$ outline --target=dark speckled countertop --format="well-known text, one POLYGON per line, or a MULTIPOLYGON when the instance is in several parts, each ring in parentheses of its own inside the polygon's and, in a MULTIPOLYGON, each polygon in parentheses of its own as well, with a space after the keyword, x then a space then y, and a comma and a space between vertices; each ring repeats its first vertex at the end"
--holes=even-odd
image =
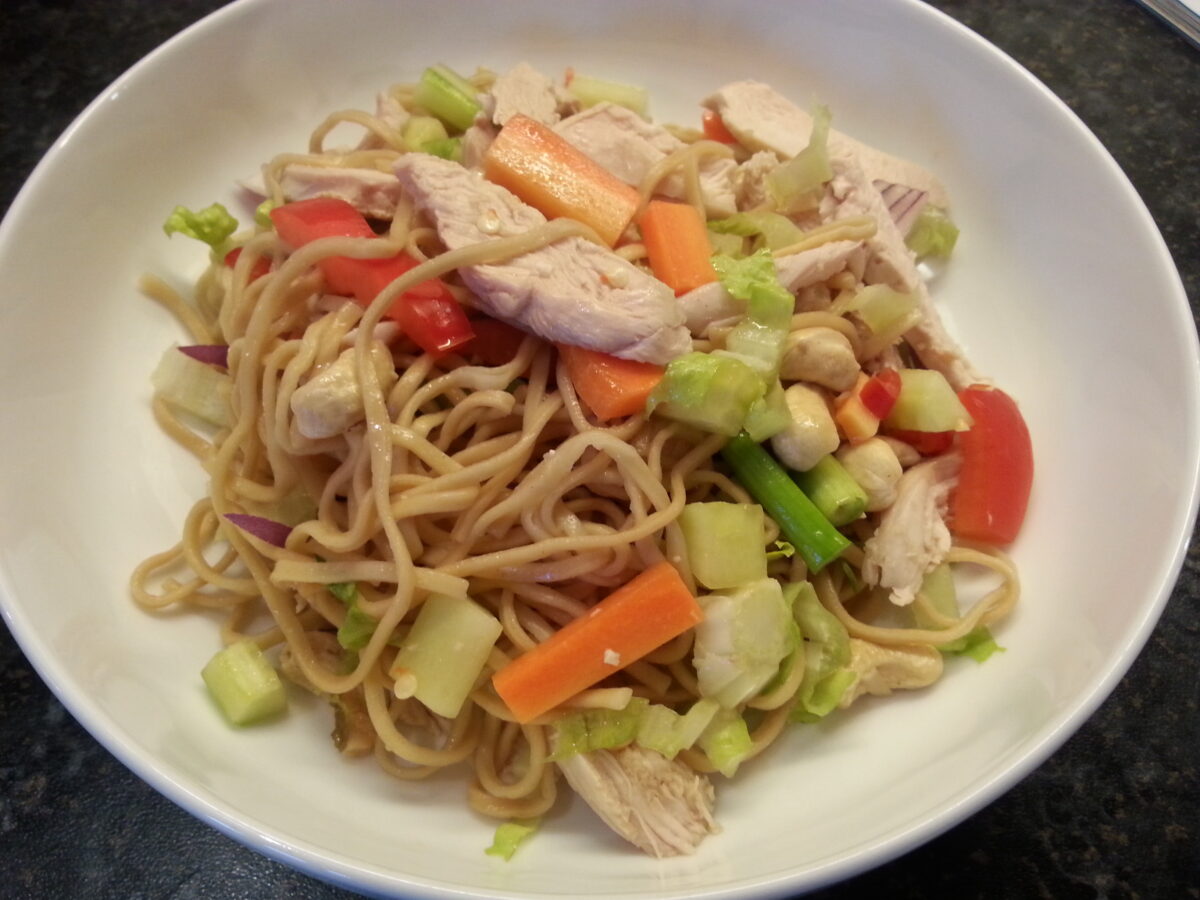
MULTIPOLYGON (((1200 899, 1200 545, 1193 539, 1182 577, 1145 650, 1105 705, 1051 759, 1006 795, 943 836, 891 864, 813 896, 820 898, 1080 898, 1200 899)), ((122 766, 73 721, 33 671, 6 630, 0 628, 0 898, 331 898, 352 896, 247 850, 165 800, 122 766)), ((935 0, 938 6, 1014 56, 1078 113, 1108 148, 1146 201, 1181 271, 1194 314, 1200 306, 1200 52, 1128 0, 935 0)), ((4 0, 0 13, 0 197, 5 210, 38 158, 78 112, 115 77, 162 41, 221 4, 215 0, 4 0)))

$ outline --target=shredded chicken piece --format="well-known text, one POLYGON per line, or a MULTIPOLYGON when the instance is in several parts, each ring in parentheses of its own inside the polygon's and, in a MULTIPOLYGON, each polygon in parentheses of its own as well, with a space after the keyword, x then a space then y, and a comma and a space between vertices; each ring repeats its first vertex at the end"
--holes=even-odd
POLYGON ((885 696, 896 690, 922 688, 938 680, 943 672, 943 661, 941 653, 931 645, 923 644, 899 645, 887 647, 856 638, 850 638, 850 669, 858 676, 844 694, 839 704, 842 709, 850 706, 856 699, 865 694, 885 696))
POLYGON ((502 126, 515 115, 524 115, 541 123, 552 126, 559 121, 558 97, 552 80, 525 62, 520 62, 506 73, 497 77, 490 90, 489 105, 493 107, 490 119, 498 126, 502 126))
POLYGON ((961 459, 955 454, 946 454, 916 465, 906 471, 897 483, 897 500, 882 514, 877 532, 864 544, 864 558, 861 570, 866 583, 891 589, 891 601, 900 607, 912 603, 925 575, 943 560, 951 545, 951 537, 944 521, 945 503, 957 479, 961 459))
POLYGON ((569 784, 612 830, 650 855, 661 857, 692 854, 706 835, 718 831, 713 817, 714 789, 707 778, 675 760, 669 760, 655 751, 632 745, 616 750, 599 750, 575 755, 557 762, 569 784))

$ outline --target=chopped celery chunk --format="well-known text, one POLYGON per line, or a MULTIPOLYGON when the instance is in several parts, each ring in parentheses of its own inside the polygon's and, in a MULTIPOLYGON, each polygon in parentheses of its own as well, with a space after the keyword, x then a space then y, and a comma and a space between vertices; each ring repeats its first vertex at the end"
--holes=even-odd
POLYGON ((502 628, 501 623, 487 610, 465 597, 431 594, 425 600, 392 665, 391 672, 398 694, 404 685, 411 689, 411 694, 432 711, 447 718, 455 718, 473 687, 502 628))
POLYGON ((840 527, 858 519, 865 513, 868 501, 866 492, 833 455, 826 455, 807 471, 792 474, 801 489, 834 526, 840 527))
POLYGON ((915 294, 898 292, 885 285, 869 285, 860 289, 846 309, 856 312, 874 335, 882 339, 895 340, 920 320, 921 315, 915 294))
POLYGON ((765 518, 762 507, 755 504, 740 504, 727 502, 686 503, 678 521, 683 534, 693 575, 704 587, 715 590, 730 588, 766 577, 765 532, 765 518))
POLYGON ((955 247, 960 231, 949 218, 945 210, 937 207, 926 206, 918 216, 906 239, 907 246, 919 257, 948 257, 955 247))
POLYGON ((449 136, 445 126, 441 120, 432 116, 413 115, 403 126, 401 136, 404 143, 410 150, 420 150, 426 144, 432 141, 445 139, 449 136))
POLYGON ((756 372, 738 359, 699 352, 692 352, 676 358, 668 364, 665 375, 648 399, 647 410, 710 432, 732 436, 738 433, 752 404, 763 394, 762 381, 756 372))
POLYGON ((741 763, 751 752, 753 745, 746 722, 742 717, 732 710, 722 710, 715 717, 699 738, 699 744, 713 765, 726 777, 733 777, 741 763))
POLYGON ((421 75, 414 98, 415 103, 448 125, 463 132, 472 125, 475 117, 481 108, 475 89, 466 79, 444 65, 439 64, 428 68, 421 75))
POLYGON ((440 158, 456 162, 462 160, 462 137, 448 137, 446 138, 429 141, 419 146, 421 151, 440 158))
POLYGON ((648 110, 648 91, 642 87, 604 80, 584 75, 574 74, 567 86, 567 91, 577 100, 584 109, 605 101, 627 108, 645 118, 648 110))
MULTIPOLYGON (((956 618, 960 615, 957 598, 957 593, 950 565, 944 562, 925 575, 920 591, 937 613, 949 618, 956 618)), ((937 646, 938 651, 953 655, 966 655, 981 663, 997 652, 1003 652, 986 626, 979 626, 960 638, 937 646)), ((926 614, 919 603, 912 608, 917 627, 935 630, 943 626, 934 617, 926 614)))
POLYGON ((226 717, 232 724, 240 726, 253 724, 283 711, 287 704, 286 691, 277 673, 254 642, 247 640, 230 645, 217 653, 202 670, 202 677, 210 693, 226 717))
POLYGON ((900 369, 901 391, 884 424, 896 429, 929 432, 964 431, 969 429, 974 421, 960 401, 944 376, 936 370, 916 369, 900 369))
POLYGON ((168 403, 215 426, 226 426, 229 421, 228 400, 232 383, 229 375, 216 367, 196 360, 183 353, 176 347, 170 347, 166 351, 152 375, 151 382, 156 392, 168 403))
POLYGON ((554 760, 564 759, 579 753, 623 747, 633 742, 638 734, 641 718, 649 703, 644 698, 633 698, 623 710, 599 709, 580 710, 566 714, 556 721, 554 726, 555 742, 550 758, 554 760))
POLYGON ((539 825, 539 819, 517 820, 503 823, 497 827, 492 845, 483 851, 488 855, 497 856, 507 861, 511 859, 520 845, 536 831, 539 825))

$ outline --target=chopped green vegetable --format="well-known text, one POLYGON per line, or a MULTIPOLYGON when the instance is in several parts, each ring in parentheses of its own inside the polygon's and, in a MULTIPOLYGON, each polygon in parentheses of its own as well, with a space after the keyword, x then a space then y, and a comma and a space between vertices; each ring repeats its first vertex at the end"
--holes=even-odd
POLYGON ((441 120, 432 116, 414 115, 409 118, 402 128, 401 137, 406 147, 412 150, 421 150, 424 145, 432 141, 445 139, 449 136, 445 126, 441 120))
POLYGON ((973 420, 944 376, 936 370, 918 369, 900 369, 901 390, 891 411, 885 420, 885 424, 896 429, 930 432, 965 431, 971 427, 973 420))
POLYGON ((500 824, 496 830, 492 845, 484 851, 487 855, 497 856, 507 861, 511 859, 520 845, 536 831, 540 824, 540 819, 530 819, 526 820, 516 820, 500 824))
POLYGON ((935 206, 926 206, 918 216, 906 239, 907 246, 919 257, 947 257, 952 253, 959 235, 959 230, 949 218, 945 210, 935 206))
POLYGON ((779 211, 788 214, 802 212, 815 208, 819 202, 824 184, 834 176, 829 157, 827 144, 832 114, 826 106, 817 106, 812 116, 812 128, 808 145, 791 159, 769 173, 766 180, 768 193, 779 211))
POLYGON ((713 257, 712 264, 717 271, 722 285, 731 296, 747 302, 747 313, 726 337, 726 351, 745 361, 761 375, 767 385, 776 380, 794 308, 794 296, 779 283, 774 261, 769 251, 764 250, 740 260, 719 256, 713 257))
POLYGON ((774 545, 776 549, 767 552, 766 556, 768 560, 783 558, 789 559, 796 554, 795 548, 791 543, 784 541, 775 541, 774 545))
POLYGON ((270 217, 270 212, 279 205, 271 199, 267 198, 260 203, 256 208, 254 216, 254 220, 257 225, 265 229, 273 229, 274 225, 273 221, 270 217))
POLYGON ((778 378, 773 378, 768 390, 752 404, 744 422, 744 429, 755 442, 761 442, 783 431, 793 423, 792 415, 787 405, 784 389, 778 378))
MULTIPOLYGON (((732 235, 744 238, 754 238, 753 251, 760 251, 764 248, 773 251, 792 245, 804 238, 804 232, 798 226, 784 215, 766 210, 753 210, 739 213, 723 219, 708 221, 707 226, 710 231, 722 235, 732 235)), ((736 257, 742 254, 729 254, 736 257)))
POLYGON ((287 700, 286 692, 281 680, 256 643, 246 640, 231 645, 218 652, 202 670, 202 677, 210 693, 228 720, 234 725, 243 726, 256 723, 286 710, 287 700))
POLYGON ((376 629, 378 622, 362 610, 357 603, 357 590, 354 598, 349 604, 346 617, 337 632, 337 640, 342 647, 348 650, 356 651, 365 648, 370 641, 376 629))
POLYGON ((223 426, 228 425, 230 412, 228 399, 233 385, 228 373, 216 367, 189 357, 176 347, 168 347, 151 377, 151 382, 157 394, 166 402, 212 425, 223 426))
POLYGON ((672 759, 682 750, 692 747, 720 710, 720 705, 714 700, 703 698, 696 701, 686 713, 681 715, 661 704, 650 704, 640 719, 636 740, 639 746, 656 751, 668 759, 672 759))
MULTIPOLYGON (((957 593, 950 565, 944 562, 925 575, 920 591, 940 615, 955 619, 960 615, 957 598, 957 593)), ((938 649, 945 654, 969 656, 982 664, 993 654, 1004 650, 995 641, 987 626, 978 626, 961 638, 939 645, 938 649)), ((923 614, 921 606, 913 605, 914 620, 919 628, 937 629, 941 626, 930 616, 923 614)))
POLYGON ((719 233, 710 228, 708 234, 710 244, 713 253, 736 259, 743 258, 746 254, 746 239, 736 234, 719 233))
POLYGON ((634 697, 623 710, 599 709, 587 709, 570 712, 556 720, 554 724, 555 741, 550 760, 561 760, 580 753, 623 747, 633 742, 638 735, 641 719, 648 705, 647 699, 634 697))
POLYGON ((801 490, 782 467, 757 443, 743 432, 730 440, 720 453, 733 469, 735 477, 758 501, 779 525, 782 532, 800 553, 811 571, 817 572, 842 553, 850 544, 801 490))
POLYGON ((837 618, 822 606, 811 583, 801 582, 789 585, 784 590, 785 599, 791 601, 794 615, 804 641, 804 656, 805 674, 798 692, 798 702, 791 715, 794 720, 810 722, 823 717, 836 708, 846 690, 857 677, 848 667, 850 660, 849 636, 845 628, 837 618))
POLYGON ((898 292, 885 285, 869 285, 860 289, 846 306, 844 310, 856 312, 876 337, 885 341, 897 339, 922 319, 917 298, 914 294, 898 292))
POLYGON ((503 629, 501 623, 488 611, 464 596, 431 594, 425 600, 392 665, 391 674, 398 688, 405 684, 412 689, 412 695, 432 711, 447 718, 455 718, 474 686, 496 641, 503 629))
POLYGON ((353 582, 342 582, 327 585, 327 588, 332 595, 342 602, 349 605, 355 601, 358 595, 357 583, 353 582))
POLYGON ((475 89, 466 79, 444 65, 439 64, 428 68, 421 75, 414 97, 415 103, 448 125, 463 132, 472 125, 475 117, 481 108, 475 89))
POLYGON ((166 234, 180 233, 206 243, 216 252, 220 253, 228 239, 238 229, 238 222, 221 203, 214 203, 205 209, 195 212, 183 206, 176 206, 165 222, 163 228, 166 234))
POLYGON ((462 160, 462 137, 448 137, 447 138, 429 141, 419 146, 421 151, 440 158, 456 162, 462 160))
POLYGON ((822 457, 811 469, 804 472, 794 472, 793 477, 803 491, 834 526, 841 527, 859 518, 865 513, 868 500, 867 493, 832 454, 822 457))
POLYGON ((648 91, 642 87, 604 80, 584 75, 574 74, 567 85, 567 91, 577 100, 584 109, 605 101, 627 108, 645 118, 648 110, 648 91))
POLYGON ((727 502, 686 503, 678 521, 686 544, 689 562, 693 575, 700 584, 710 589, 730 588, 766 577, 765 534, 765 521, 762 507, 754 504, 740 504, 727 502))
POLYGON ((663 379, 651 394, 647 404, 647 410, 713 433, 733 435, 740 430, 751 406, 763 392, 762 381, 755 371, 738 359, 699 352, 691 352, 672 360, 668 365, 663 379))
POLYGON ((734 708, 757 694, 775 676, 782 660, 794 649, 788 640, 791 605, 785 600, 779 581, 765 577, 732 590, 699 596, 698 600, 706 616, 695 628, 693 659, 701 695, 714 699, 724 708, 734 708))
POLYGON ((738 714, 732 710, 722 709, 715 717, 699 738, 699 745, 715 768, 727 777, 733 777, 741 763, 749 754, 753 746, 746 721, 738 714))

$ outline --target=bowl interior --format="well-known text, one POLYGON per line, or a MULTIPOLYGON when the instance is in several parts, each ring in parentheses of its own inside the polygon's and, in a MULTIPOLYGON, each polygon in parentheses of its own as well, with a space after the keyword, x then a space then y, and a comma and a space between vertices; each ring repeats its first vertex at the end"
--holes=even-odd
POLYGON ((91 731, 156 788, 255 848, 362 889, 420 895, 692 897, 808 888, 882 861, 963 818, 1043 760, 1107 693, 1144 642, 1177 572, 1197 498, 1196 340, 1181 288, 1159 235, 1132 189, 1099 144, 1044 88, 993 48, 916 0, 797 4, 702 2, 395 3, 390 0, 244 0, 169 43, 116 83, 61 139, 15 203, 0 234, 0 370, 5 384, 0 435, 8 475, 0 483, 0 584, 8 623, 43 676, 91 731), (203 251, 191 241, 164 239, 159 225, 177 202, 196 208, 217 200, 248 216, 235 183, 279 151, 304 148, 310 129, 336 107, 372 108, 374 92, 439 60, 466 72, 481 64, 501 70, 524 58, 551 74, 566 68, 650 87, 655 119, 696 125, 699 100, 728 80, 751 77, 771 83, 800 103, 826 102, 841 130, 932 168, 948 185, 963 234, 955 258, 933 287, 935 299, 981 369, 1019 399, 1034 436, 1037 474, 1029 521, 1014 551, 1024 584, 1021 608, 998 634, 1007 650, 982 666, 960 659, 931 691, 863 703, 823 725, 797 728, 765 758, 717 789, 722 831, 691 858, 654 862, 625 847, 578 802, 564 804, 510 864, 483 855, 493 825, 467 811, 460 777, 406 785, 331 751, 327 711, 296 696, 287 719, 265 727, 233 732, 217 719, 197 674, 219 644, 215 624, 202 615, 147 616, 128 600, 128 572, 146 555, 170 545, 204 481, 190 459, 157 430, 149 414, 149 375, 165 345, 183 337, 166 313, 137 295, 138 274, 152 271, 185 288, 203 269, 203 251))

